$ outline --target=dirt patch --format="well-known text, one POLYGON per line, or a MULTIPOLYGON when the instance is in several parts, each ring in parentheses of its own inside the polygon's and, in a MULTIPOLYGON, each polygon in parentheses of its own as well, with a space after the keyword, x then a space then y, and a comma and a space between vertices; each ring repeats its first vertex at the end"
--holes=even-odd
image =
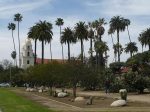
MULTIPOLYGON (((74 98, 71 96, 66 97, 62 98, 55 97, 49 96, 47 92, 43 93, 39 93, 35 92, 33 93, 35 94, 49 98, 53 100, 54 100, 65 103, 71 105, 76 106, 82 108, 110 108, 110 104, 117 99, 112 98, 99 96, 98 98, 98 96, 94 97, 93 102, 93 104, 91 105, 86 105, 86 102, 89 98, 89 96, 87 96, 85 97, 84 95, 85 100, 83 101, 73 102, 69 100, 74 98)), ((127 106, 124 107, 150 107, 150 103, 139 102, 135 101, 128 101, 127 106)))

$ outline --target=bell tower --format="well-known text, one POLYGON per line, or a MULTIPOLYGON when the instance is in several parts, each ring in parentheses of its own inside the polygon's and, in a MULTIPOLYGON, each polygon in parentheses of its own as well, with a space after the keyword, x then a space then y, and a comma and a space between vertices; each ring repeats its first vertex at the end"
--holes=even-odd
POLYGON ((34 54, 32 48, 32 44, 30 39, 26 39, 25 42, 22 47, 21 58, 21 68, 25 69, 31 66, 34 66, 34 54))

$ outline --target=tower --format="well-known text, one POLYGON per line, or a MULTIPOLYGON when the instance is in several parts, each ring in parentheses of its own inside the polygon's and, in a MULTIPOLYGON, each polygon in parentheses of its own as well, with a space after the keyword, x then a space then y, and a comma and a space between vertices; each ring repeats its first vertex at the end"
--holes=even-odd
POLYGON ((30 39, 26 39, 25 42, 22 47, 21 58, 21 68, 25 69, 29 67, 34 65, 34 56, 32 48, 32 44, 30 39))

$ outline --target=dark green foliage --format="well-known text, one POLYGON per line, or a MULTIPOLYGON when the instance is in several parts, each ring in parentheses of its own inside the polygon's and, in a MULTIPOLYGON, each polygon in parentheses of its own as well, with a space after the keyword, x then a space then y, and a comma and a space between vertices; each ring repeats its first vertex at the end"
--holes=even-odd
POLYGON ((123 68, 125 65, 125 63, 123 62, 115 62, 113 63, 112 63, 109 65, 111 70, 112 70, 113 74, 114 73, 118 72, 118 74, 122 66, 123 68))

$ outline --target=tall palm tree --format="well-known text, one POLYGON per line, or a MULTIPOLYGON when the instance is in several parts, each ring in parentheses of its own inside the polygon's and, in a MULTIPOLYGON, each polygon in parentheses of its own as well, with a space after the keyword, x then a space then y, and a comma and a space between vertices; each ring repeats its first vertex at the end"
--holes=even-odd
POLYGON ((19 13, 18 13, 14 15, 14 21, 17 21, 18 23, 18 38, 19 50, 19 68, 21 65, 21 57, 20 54, 21 56, 20 51, 20 42, 19 29, 19 24, 22 20, 23 16, 19 13))
POLYGON ((37 31, 37 33, 39 41, 43 42, 42 43, 42 64, 44 64, 44 41, 46 43, 47 42, 51 42, 52 36, 53 35, 52 28, 52 24, 48 22, 44 21, 38 21, 40 22, 36 23, 37 31))
POLYGON ((124 19, 125 25, 126 25, 129 38, 130 43, 131 41, 131 37, 129 32, 129 28, 128 27, 130 24, 131 23, 129 19, 124 19))
MULTIPOLYGON (((115 17, 111 18, 110 23, 110 29, 112 29, 117 32, 117 43, 120 44, 119 37, 119 32, 122 31, 120 32, 125 31, 126 25, 124 21, 124 18, 119 16, 113 16, 115 17)), ((119 49, 119 45, 118 47, 118 62, 120 62, 120 55, 119 51, 121 51, 119 49)))
POLYGON ((11 56, 14 61, 14 66, 16 62, 15 63, 16 57, 16 51, 13 51, 11 54, 11 56))
POLYGON ((68 60, 70 63, 70 43, 75 43, 76 41, 76 37, 75 39, 74 34, 72 30, 68 27, 67 28, 66 27, 62 33, 61 40, 61 42, 66 44, 67 42, 68 46, 68 60))
MULTIPOLYGON (((108 23, 106 23, 104 18, 99 18, 99 19, 94 21, 93 24, 93 28, 95 28, 96 37, 96 41, 102 42, 102 36, 104 33, 105 32, 104 25, 106 24, 108 23)), ((104 64, 104 60, 103 53, 99 52, 99 53, 96 52, 97 65, 98 64, 101 66, 105 65, 104 64), (98 54, 99 56, 100 57, 97 56, 98 54)))
POLYGON ((37 36, 38 32, 38 28, 35 24, 34 26, 30 27, 28 34, 28 38, 29 38, 33 39, 35 44, 33 45, 35 45, 34 50, 34 64, 36 64, 37 57, 36 48, 37 50, 37 46, 38 34, 37 36))
POLYGON ((93 27, 91 22, 89 22, 88 25, 89 29, 88 33, 88 37, 90 40, 90 47, 89 52, 91 56, 92 59, 93 55, 93 44, 94 34, 93 27))
POLYGON ((47 26, 49 30, 48 33, 49 31, 49 36, 46 37, 46 43, 47 41, 50 45, 50 50, 51 62, 52 60, 52 53, 51 44, 53 33, 52 31, 53 27, 51 23, 47 23, 47 26))
POLYGON ((117 57, 116 53, 117 55, 116 47, 114 43, 113 37, 112 34, 114 33, 113 29, 109 29, 108 31, 108 35, 111 35, 112 43, 114 51, 114 57, 113 61, 115 58, 115 63, 116 61, 116 55, 117 57))
POLYGON ((135 42, 131 42, 127 44, 126 43, 125 51, 126 53, 130 53, 130 57, 134 56, 133 55, 133 53, 138 52, 138 47, 137 47, 135 42))
MULTIPOLYGON (((61 26, 65 23, 64 22, 62 18, 57 18, 56 22, 55 20, 57 26, 59 26, 60 28, 60 39, 61 37, 61 26)), ((61 43, 62 49, 62 58, 64 62, 64 56, 63 47, 63 43, 61 43)))
MULTIPOLYGON (((13 36, 13 33, 16 27, 16 25, 14 23, 10 23, 8 24, 8 30, 11 30, 12 31, 12 40, 13 40, 14 50, 15 53, 18 53, 16 52, 15 41, 14 41, 14 36, 13 36)), ((17 60, 16 60, 16 56, 15 56, 15 59, 14 60, 16 60, 16 66, 17 66, 17 60)), ((16 54, 16 55, 18 55, 16 54)))
POLYGON ((84 47, 83 42, 84 40, 88 40, 88 35, 87 24, 86 26, 85 22, 81 22, 81 21, 78 23, 76 23, 75 30, 75 36, 77 39, 81 41, 81 60, 83 64, 83 56, 84 48, 83 45, 84 47))
POLYGON ((147 46, 148 44, 149 48, 149 52, 150 50, 150 28, 148 28, 140 34, 139 38, 138 38, 141 44, 142 44, 142 49, 144 45, 147 46))

